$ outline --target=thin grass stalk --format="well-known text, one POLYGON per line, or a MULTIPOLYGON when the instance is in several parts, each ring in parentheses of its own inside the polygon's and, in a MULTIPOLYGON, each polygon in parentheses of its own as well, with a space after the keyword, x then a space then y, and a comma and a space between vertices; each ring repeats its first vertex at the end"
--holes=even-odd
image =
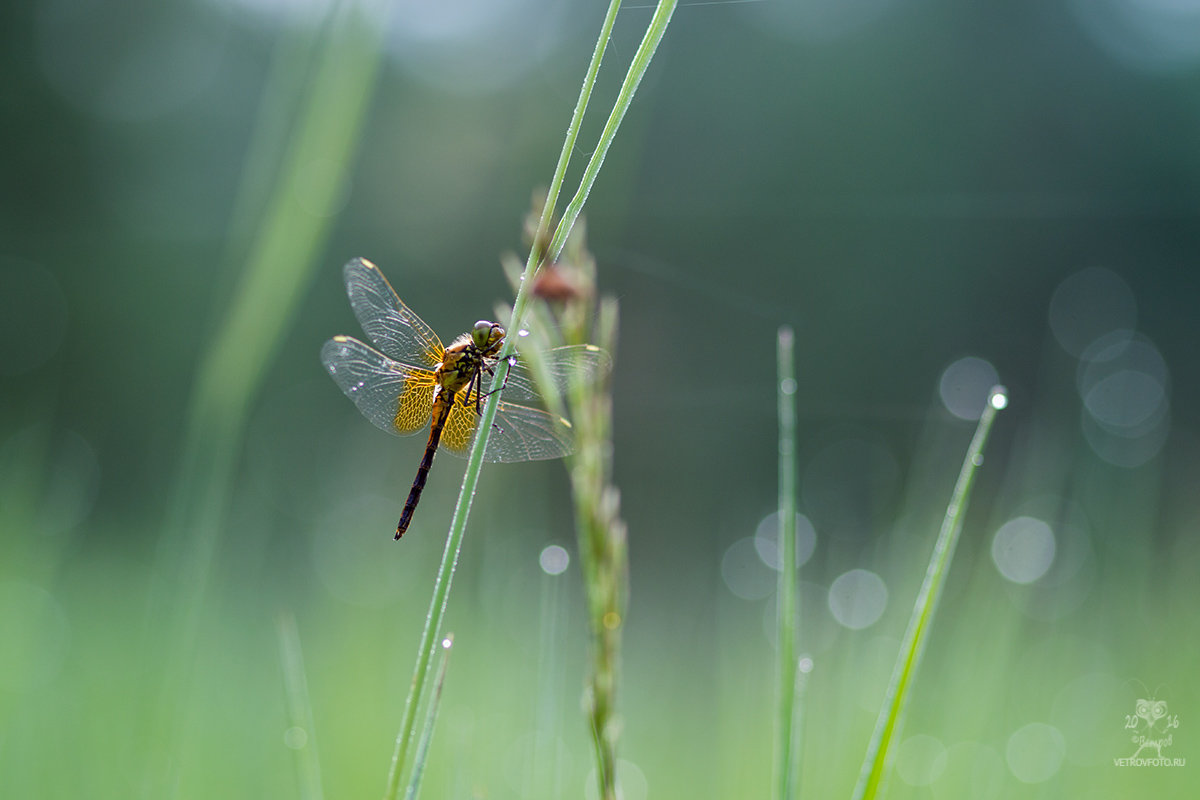
POLYGON ((777 717, 775 765, 775 787, 778 800, 792 798, 795 782, 793 771, 793 741, 797 676, 796 651, 796 428, 794 349, 794 334, 789 326, 779 328, 777 339, 779 439, 779 480, 778 539, 781 568, 778 579, 777 600, 777 717))
POLYGON ((417 800, 434 728, 438 713, 451 649, 453 642, 453 633, 448 633, 441 643, 441 658, 435 678, 431 697, 426 709, 425 719, 415 753, 413 767, 405 796, 406 800, 417 800))
POLYGON ((593 53, 583 80, 578 98, 540 216, 527 263, 537 266, 544 254, 540 250, 552 222, 563 180, 573 153, 575 144, 595 83, 596 79, 622 0, 611 0, 603 22, 593 53))
POLYGON ((300 797, 304 800, 322 800, 323 796, 319 758, 316 745, 315 727, 300 641, 295 619, 291 613, 281 614, 277 620, 277 634, 284 681, 286 702, 290 729, 303 732, 303 741, 288 743, 293 752, 300 797))
POLYGON ((1007 393, 1003 386, 995 386, 991 391, 961 469, 928 566, 926 575, 916 600, 872 738, 870 742, 853 796, 854 800, 872 800, 882 796, 901 732, 906 708, 952 557, 961 531, 970 491, 976 474, 983 461, 983 450, 997 412, 1007 406, 1007 393))
MULTIPOLYGON (((641 43, 636 51, 615 103, 582 177, 579 188, 565 210, 549 247, 550 261, 555 260, 561 252, 576 220, 580 214, 622 120, 665 32, 676 6, 676 0, 660 0, 641 43)), ((547 202, 547 209, 553 210, 551 204, 547 202)))
MULTIPOLYGON (((418 649, 418 656, 390 768, 384 800, 395 800, 412 738, 417 706, 423 693, 436 642, 443 620, 469 514, 501 392, 496 390, 487 398, 477 425, 477 434, 470 453, 435 583, 429 611, 418 649)), ((633 96, 630 76, 637 74, 632 83, 634 89, 649 62, 643 40, 605 129, 604 150, 609 146, 633 96)), ((523 278, 518 289, 508 327, 510 331, 520 330, 527 304, 532 277, 539 263, 536 243, 530 253, 523 278)), ((577 193, 571 223, 577 217, 599 170, 600 162, 594 154, 577 193)), ((509 369, 507 357, 515 351, 514 337, 509 337, 501 351, 495 377, 495 385, 502 386, 509 369)), ((557 185, 552 185, 551 192, 557 195, 573 147, 563 147, 555 173, 557 185)), ((586 85, 574 114, 581 118, 592 87, 586 85)), ((658 25, 654 46, 665 31, 665 23, 657 12, 651 26, 658 25)), ((599 42, 592 55, 597 67, 605 47, 599 42)), ((594 81, 596 71, 589 67, 584 85, 594 81)), ((606 43, 611 27, 603 27, 600 38, 606 43)), ((577 133, 579 120, 573 119, 573 128, 577 133)), ((553 209, 548 202, 546 213, 553 214, 553 209)), ((561 244, 551 252, 556 255, 561 249, 561 244)), ((558 225, 561 232, 566 219, 558 225)))

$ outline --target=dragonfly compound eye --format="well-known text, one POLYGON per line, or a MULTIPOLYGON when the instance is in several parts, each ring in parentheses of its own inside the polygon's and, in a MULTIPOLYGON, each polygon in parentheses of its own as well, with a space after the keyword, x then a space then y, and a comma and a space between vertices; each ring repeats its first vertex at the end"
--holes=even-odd
POLYGON ((491 348, 504 339, 506 331, 497 323, 485 320, 480 320, 475 323, 472 332, 472 340, 477 347, 486 350, 491 348))

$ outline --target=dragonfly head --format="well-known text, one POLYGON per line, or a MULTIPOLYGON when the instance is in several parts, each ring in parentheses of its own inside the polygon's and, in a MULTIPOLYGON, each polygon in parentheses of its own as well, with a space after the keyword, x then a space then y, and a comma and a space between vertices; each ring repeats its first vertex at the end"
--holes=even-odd
POLYGON ((506 335, 505 329, 497 323, 485 320, 480 320, 475 323, 471 333, 472 342, 486 355, 491 355, 498 351, 506 335))

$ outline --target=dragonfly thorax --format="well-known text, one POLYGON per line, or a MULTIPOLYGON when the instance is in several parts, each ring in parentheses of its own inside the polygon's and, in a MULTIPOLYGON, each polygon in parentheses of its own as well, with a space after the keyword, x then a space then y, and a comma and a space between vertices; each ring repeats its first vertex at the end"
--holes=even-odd
POLYGON ((453 394, 468 386, 474 380, 478 380, 485 360, 494 357, 502 345, 505 334, 504 328, 495 322, 481 321, 477 322, 470 333, 459 336, 445 349, 441 362, 435 370, 438 384, 441 390, 453 394))

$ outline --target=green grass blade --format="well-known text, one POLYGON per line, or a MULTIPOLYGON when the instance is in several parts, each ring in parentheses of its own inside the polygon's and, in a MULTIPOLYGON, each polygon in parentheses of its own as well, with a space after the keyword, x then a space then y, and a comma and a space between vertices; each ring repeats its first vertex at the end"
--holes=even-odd
POLYGON ((578 190, 566 209, 549 247, 552 261, 562 251, 572 227, 580 214, 622 120, 665 32, 676 6, 676 0, 660 0, 642 41, 635 54, 612 110, 582 177, 578 190))
MULTIPOLYGON (((418 651, 417 661, 394 751, 384 795, 385 800, 395 799, 413 735, 417 707, 425 685, 448 602, 450 589, 485 452, 501 393, 497 391, 489 396, 480 417, 477 436, 470 452, 459 497, 455 507, 418 651)), ((568 215, 564 215, 558 229, 563 241, 550 251, 556 256, 565 241, 565 233, 578 216, 604 157, 596 155, 607 151, 636 88, 663 33, 670 14, 662 15, 663 4, 673 10, 675 2, 661 4, 652 21, 647 36, 636 54, 596 152, 589 163, 568 215)), ((568 134, 577 133, 611 29, 611 22, 620 1, 614 0, 601 31, 568 134)), ((528 301, 532 275, 540 262, 537 243, 531 250, 514 304, 508 330, 519 331, 528 301)), ((551 193, 556 195, 574 146, 565 144, 560 154, 551 193)), ((506 358, 515 348, 513 337, 504 344, 494 381, 501 386, 509 368, 506 358)), ((552 203, 546 202, 542 216, 547 223, 554 210, 552 203)))
POLYGON ((1003 387, 997 386, 992 389, 965 458, 906 631, 871 741, 867 751, 853 796, 854 800, 870 800, 881 797, 902 728, 904 712, 918 669, 921 655, 926 644, 938 601, 959 536, 970 490, 976 473, 983 460, 983 450, 996 413, 1007 405, 1007 393, 1003 387))
POLYGON ((795 654, 796 616, 796 429, 794 350, 794 334, 789 326, 779 328, 777 339, 779 439, 779 546, 781 562, 777 594, 777 718, 775 768, 776 798, 783 800, 793 797, 795 782, 793 771, 794 733, 797 669, 795 654))
POLYGON ((453 642, 453 633, 448 633, 441 643, 442 656, 434 682, 432 694, 426 709, 425 719, 414 756, 414 764, 405 796, 407 800, 414 800, 418 797, 420 785, 439 708, 451 649, 453 642))
POLYGON ((277 621, 277 633, 283 672, 290 729, 285 736, 287 746, 293 750, 299 789, 299 797, 303 800, 322 800, 321 774, 315 736, 315 728, 299 636, 294 616, 289 613, 280 615, 277 621))
POLYGON ((564 141, 538 224, 529 258, 530 263, 536 265, 543 255, 539 250, 549 229, 567 168, 574 150, 575 143, 594 87, 596 78, 621 4, 621 0, 611 0, 596 43, 564 141))

